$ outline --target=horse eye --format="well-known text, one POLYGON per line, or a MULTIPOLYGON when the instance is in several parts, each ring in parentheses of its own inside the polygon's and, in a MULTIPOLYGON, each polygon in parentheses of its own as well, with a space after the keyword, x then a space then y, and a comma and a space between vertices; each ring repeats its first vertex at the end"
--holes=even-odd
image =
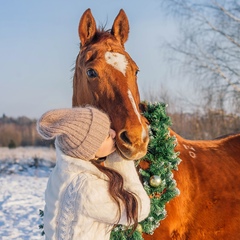
POLYGON ((87 72, 88 77, 93 78, 97 77, 98 76, 96 71, 93 69, 88 69, 87 72))
POLYGON ((140 70, 136 70, 135 75, 136 77, 138 75, 139 71, 140 70))

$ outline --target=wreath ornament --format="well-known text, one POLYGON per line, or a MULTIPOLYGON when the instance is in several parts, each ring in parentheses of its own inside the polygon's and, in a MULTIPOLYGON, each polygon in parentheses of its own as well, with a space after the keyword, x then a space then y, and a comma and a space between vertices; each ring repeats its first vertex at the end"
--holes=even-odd
POLYGON ((155 230, 160 225, 160 221, 166 218, 167 214, 165 206, 169 201, 180 194, 180 192, 174 179, 172 171, 174 170, 178 170, 178 166, 181 161, 179 157, 179 153, 175 153, 174 149, 177 143, 176 137, 170 136, 169 127, 171 124, 170 117, 167 116, 166 111, 167 104, 162 103, 147 103, 147 108, 144 114, 150 124, 150 140, 147 153, 145 157, 137 161, 136 164, 139 169, 139 173, 142 179, 144 188, 150 198, 151 206, 149 215, 146 219, 139 223, 137 229, 132 233, 131 228, 126 230, 126 226, 118 225, 112 230, 110 240, 143 240, 142 233, 153 234, 155 230))

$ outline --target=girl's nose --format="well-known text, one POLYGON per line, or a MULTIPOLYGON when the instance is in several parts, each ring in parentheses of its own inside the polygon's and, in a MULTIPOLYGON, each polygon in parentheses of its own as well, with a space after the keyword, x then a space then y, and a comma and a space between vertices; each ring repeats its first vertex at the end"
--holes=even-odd
POLYGON ((116 132, 112 129, 110 129, 109 132, 109 134, 113 140, 116 136, 116 132))

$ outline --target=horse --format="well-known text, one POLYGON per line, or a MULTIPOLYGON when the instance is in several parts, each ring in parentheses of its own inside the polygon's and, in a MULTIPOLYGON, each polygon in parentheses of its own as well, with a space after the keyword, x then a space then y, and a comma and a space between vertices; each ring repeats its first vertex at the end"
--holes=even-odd
POLYGON ((178 171, 174 172, 174 176, 181 194, 169 202, 166 206, 166 210, 168 214, 167 218, 162 221, 160 227, 156 230, 152 236, 147 235, 143 238, 148 240, 163 239, 187 239, 200 240, 204 239, 211 240, 222 239, 235 240, 240 239, 240 160, 239 156, 240 152, 240 133, 231 135, 213 140, 186 140, 170 129, 171 135, 175 135, 178 143, 174 150, 180 153, 180 157, 182 161, 178 167, 178 171))
POLYGON ((80 52, 77 57, 75 71, 73 79, 73 92, 72 105, 75 106, 90 104, 98 107, 109 113, 113 128, 116 132, 116 142, 119 152, 128 160, 140 158, 146 154, 148 143, 149 141, 147 120, 142 115, 140 111, 140 100, 138 87, 136 83, 137 79, 138 67, 129 55, 124 49, 124 44, 128 38, 129 26, 126 15, 122 10, 116 18, 111 31, 101 31, 97 30, 96 23, 89 9, 84 13, 80 22, 78 30, 81 44, 80 52))
MULTIPOLYGON (((166 204, 167 216, 152 235, 143 233, 143 238, 147 240, 188 239, 194 240, 211 239, 221 239, 236 240, 240 238, 240 133, 216 140, 194 141, 184 139, 171 129, 169 129, 171 135, 176 137, 177 143, 175 151, 180 153, 181 162, 178 171, 174 171, 174 177, 181 194, 166 204)), ((121 9, 116 17, 110 30, 98 29, 90 9, 87 9, 80 19, 78 31, 80 40, 80 51, 76 60, 73 84, 72 106, 75 107, 90 104, 96 106, 109 114, 112 124, 112 128, 116 130, 116 144, 119 152, 126 160, 133 160, 143 157, 146 153, 149 140, 148 131, 148 123, 142 114, 142 108, 137 81, 137 74, 139 70, 136 64, 125 50, 124 45, 128 38, 129 32, 129 23, 126 13, 121 9)))

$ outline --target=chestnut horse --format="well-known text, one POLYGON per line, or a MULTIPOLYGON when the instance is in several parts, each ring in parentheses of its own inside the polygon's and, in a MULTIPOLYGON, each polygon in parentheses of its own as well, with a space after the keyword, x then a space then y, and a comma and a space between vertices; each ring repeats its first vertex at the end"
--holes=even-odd
MULTIPOLYGON (((240 239, 240 133, 220 139, 211 141, 193 141, 184 139, 170 129, 170 133, 176 136, 178 143, 176 150, 180 152, 181 163, 178 171, 173 173, 181 194, 167 204, 166 208, 168 216, 155 231, 153 235, 143 234, 144 239, 154 240, 167 239, 189 239, 193 240, 212 239, 219 239, 236 240, 240 239)), ((140 114, 140 100, 136 76, 139 68, 124 49, 124 44, 128 38, 129 28, 128 18, 123 10, 120 11, 114 22, 111 30, 107 31, 97 29, 95 21, 89 8, 81 18, 78 30, 81 44, 80 52, 77 58, 73 84, 73 93, 72 106, 78 106, 88 104, 94 105, 102 109, 110 115, 112 126, 117 131, 117 146, 121 154, 128 160, 136 159, 145 155, 149 139, 146 119, 140 114)))
POLYGON ((72 106, 78 106, 88 104, 94 105, 102 109, 109 114, 112 122, 112 128, 117 131, 116 140, 118 149, 123 156, 127 159, 136 159, 140 158, 146 154, 148 142, 149 142, 147 121, 140 113, 139 105, 140 101, 138 87, 136 82, 137 78, 138 68, 136 64, 124 49, 124 44, 128 38, 129 28, 127 17, 123 10, 121 11, 115 20, 111 31, 101 31, 97 30, 95 21, 89 8, 83 15, 79 25, 79 35, 81 43, 80 53, 77 57, 73 83, 73 93, 72 106))

